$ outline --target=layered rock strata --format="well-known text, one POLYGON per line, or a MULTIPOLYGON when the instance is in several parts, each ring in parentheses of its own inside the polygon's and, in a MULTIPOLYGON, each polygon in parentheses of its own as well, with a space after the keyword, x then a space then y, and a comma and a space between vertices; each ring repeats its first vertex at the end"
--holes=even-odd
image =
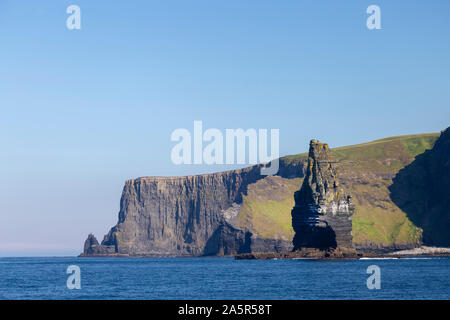
POLYGON ((308 157, 308 164, 305 177, 300 190, 295 193, 295 205, 292 211, 292 224, 295 234, 293 242, 294 250, 298 250, 302 248, 321 248, 352 247, 352 218, 355 208, 351 201, 351 197, 345 194, 339 185, 336 169, 337 162, 333 160, 327 144, 324 144, 311 139, 308 157))

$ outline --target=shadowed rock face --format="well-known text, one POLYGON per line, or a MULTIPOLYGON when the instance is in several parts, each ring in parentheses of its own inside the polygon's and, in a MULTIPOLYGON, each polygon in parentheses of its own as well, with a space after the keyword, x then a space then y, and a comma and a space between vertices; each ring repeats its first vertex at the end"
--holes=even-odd
POLYGON ((440 133, 441 134, 433 148, 416 157, 414 161, 399 171, 393 180, 393 184, 388 188, 391 192, 391 197, 395 204, 404 211, 412 222, 423 230, 422 242, 426 245, 437 246, 450 246, 450 136, 450 127, 440 133))
POLYGON ((351 203, 350 196, 344 194, 342 190, 339 186, 336 169, 336 163, 332 158, 327 144, 324 144, 311 140, 310 145, 306 175, 300 190, 295 193, 295 205, 292 211, 292 223, 295 233, 293 242, 295 251, 301 248, 321 248, 352 247, 352 218, 354 211, 354 205, 351 203))

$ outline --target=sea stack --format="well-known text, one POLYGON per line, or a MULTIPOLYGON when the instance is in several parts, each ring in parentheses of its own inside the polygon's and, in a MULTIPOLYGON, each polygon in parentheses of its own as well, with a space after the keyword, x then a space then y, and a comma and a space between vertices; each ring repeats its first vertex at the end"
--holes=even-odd
POLYGON ((322 143, 311 139, 306 174, 300 190, 295 193, 295 205, 292 211, 292 224, 295 234, 293 241, 294 250, 299 250, 303 248, 318 248, 323 250, 337 248, 352 248, 352 218, 355 208, 351 201, 351 196, 344 193, 342 189, 339 185, 337 174, 337 162, 333 160, 332 156, 327 144, 322 143))

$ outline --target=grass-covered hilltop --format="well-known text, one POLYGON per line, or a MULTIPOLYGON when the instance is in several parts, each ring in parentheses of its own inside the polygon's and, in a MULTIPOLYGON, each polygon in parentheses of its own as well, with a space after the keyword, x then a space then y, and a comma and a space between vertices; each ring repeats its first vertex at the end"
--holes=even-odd
MULTIPOLYGON (((168 256, 232 255, 238 253, 265 252, 284 252, 292 250, 293 231, 291 212, 294 206, 294 193, 300 189, 307 167, 308 153, 281 157, 279 173, 275 176, 261 176, 259 165, 243 169, 204 175, 165 178, 157 177, 145 177, 127 181, 123 190, 118 224, 111 229, 100 245, 92 234, 86 241, 83 255, 168 256)), ((450 246, 450 212, 450 176, 450 129, 441 133, 421 134, 386 138, 362 144, 329 149, 338 167, 337 180, 345 194, 350 194, 355 207, 352 225, 353 247, 363 250, 391 250, 416 247, 422 244, 441 246, 450 246)))

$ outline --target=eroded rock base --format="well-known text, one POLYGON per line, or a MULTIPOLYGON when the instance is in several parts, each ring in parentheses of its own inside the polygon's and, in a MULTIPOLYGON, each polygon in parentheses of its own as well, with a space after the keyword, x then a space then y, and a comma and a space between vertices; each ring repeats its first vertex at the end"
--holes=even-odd
POLYGON ((354 248, 337 247, 339 248, 334 248, 323 250, 315 248, 303 248, 299 250, 289 252, 285 252, 255 253, 251 253, 236 255, 235 258, 236 260, 247 259, 353 259, 360 258, 368 255, 358 252, 354 248))

